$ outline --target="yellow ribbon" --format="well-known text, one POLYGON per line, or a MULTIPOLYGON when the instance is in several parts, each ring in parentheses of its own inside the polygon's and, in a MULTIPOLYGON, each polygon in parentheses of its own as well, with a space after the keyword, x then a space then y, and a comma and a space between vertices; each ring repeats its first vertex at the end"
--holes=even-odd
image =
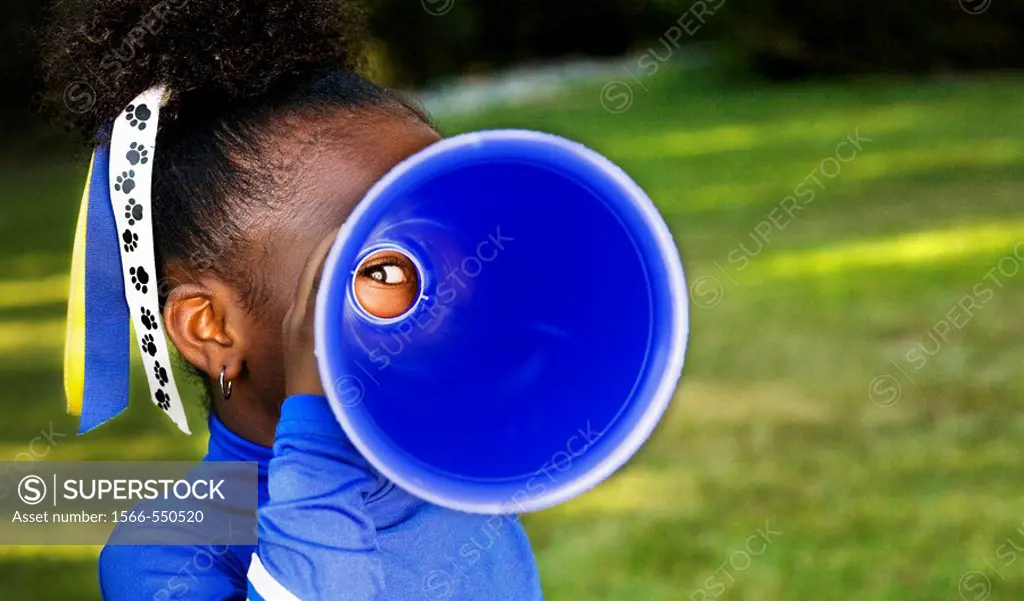
POLYGON ((71 268, 64 356, 64 383, 68 414, 81 415, 84 389, 85 359, 85 259, 87 232, 88 205, 94 165, 94 159, 90 165, 82 200, 75 233, 71 268))

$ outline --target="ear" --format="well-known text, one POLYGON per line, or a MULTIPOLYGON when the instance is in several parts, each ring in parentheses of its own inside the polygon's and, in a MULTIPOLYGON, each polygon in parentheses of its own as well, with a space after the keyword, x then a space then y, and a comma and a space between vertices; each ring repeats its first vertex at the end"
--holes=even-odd
POLYGON ((169 293, 163 312, 164 323, 168 336, 184 359, 215 381, 224 369, 226 379, 234 381, 240 376, 244 368, 246 343, 241 326, 241 317, 245 311, 233 289, 217 278, 209 276, 202 276, 197 280, 176 284, 169 293))

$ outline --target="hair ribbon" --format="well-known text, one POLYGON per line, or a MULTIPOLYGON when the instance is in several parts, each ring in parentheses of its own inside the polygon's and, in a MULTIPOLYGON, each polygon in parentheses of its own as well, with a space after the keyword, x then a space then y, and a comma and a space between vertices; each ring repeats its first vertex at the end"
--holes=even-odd
POLYGON ((152 216, 152 179, 159 115, 166 88, 159 86, 140 94, 115 120, 109 143, 98 146, 94 152, 78 217, 72 260, 64 364, 64 383, 69 413, 81 415, 79 433, 87 432, 119 415, 129 406, 130 328, 134 328, 152 400, 184 433, 190 433, 172 369, 159 303, 152 216))

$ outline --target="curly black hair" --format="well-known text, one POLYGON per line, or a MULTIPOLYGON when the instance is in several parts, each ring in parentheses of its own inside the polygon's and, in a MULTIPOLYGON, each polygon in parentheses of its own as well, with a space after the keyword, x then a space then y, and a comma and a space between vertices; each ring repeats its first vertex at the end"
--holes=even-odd
POLYGON ((417 105, 358 74, 364 54, 364 6, 354 1, 330 0, 67 0, 59 3, 46 39, 44 65, 52 103, 90 143, 104 143, 110 124, 136 95, 160 83, 169 87, 169 96, 161 114, 154 165, 153 217, 158 269, 175 259, 196 270, 213 272, 247 290, 253 307, 261 295, 250 270, 245 269, 246 228, 243 221, 261 213, 266 204, 286 195, 295 182, 283 176, 288 158, 275 149, 274 137, 295 132, 294 124, 331 111, 377 110, 433 124, 417 105))
POLYGON ((79 106, 66 107, 79 131, 91 137, 105 121, 113 118, 139 93, 161 82, 171 87, 176 102, 198 93, 228 102, 259 97, 273 88, 284 77, 320 68, 359 69, 364 41, 363 10, 359 4, 334 0, 158 0, 79 0, 56 3, 53 26, 45 42, 44 67, 55 102, 64 101, 65 88, 79 83, 92 89, 79 106))
MULTIPOLYGON (((357 73, 363 54, 363 9, 353 1, 333 0, 63 0, 46 37, 45 64, 50 103, 90 145, 103 144, 109 135, 110 124, 139 93, 161 83, 169 88, 166 104, 161 111, 154 162, 152 211, 161 304, 175 284, 165 276, 171 260, 191 271, 212 273, 240 288, 250 311, 259 311, 268 297, 257 268, 252 270, 253 242, 247 239, 248 225, 302 186, 303 163, 295 158, 324 143, 337 143, 337 132, 331 131, 330 140, 319 139, 317 118, 340 112, 374 111, 435 126, 418 106, 357 73)), ((186 366, 207 387, 206 407, 211 408, 212 383, 193 367, 186 366)))

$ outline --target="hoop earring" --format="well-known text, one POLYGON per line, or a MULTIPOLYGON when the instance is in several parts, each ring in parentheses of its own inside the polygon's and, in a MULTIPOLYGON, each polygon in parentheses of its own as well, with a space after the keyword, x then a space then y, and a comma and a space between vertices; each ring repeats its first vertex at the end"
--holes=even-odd
POLYGON ((223 400, 227 401, 231 398, 232 392, 233 382, 229 380, 226 381, 226 365, 220 373, 219 382, 223 400))

